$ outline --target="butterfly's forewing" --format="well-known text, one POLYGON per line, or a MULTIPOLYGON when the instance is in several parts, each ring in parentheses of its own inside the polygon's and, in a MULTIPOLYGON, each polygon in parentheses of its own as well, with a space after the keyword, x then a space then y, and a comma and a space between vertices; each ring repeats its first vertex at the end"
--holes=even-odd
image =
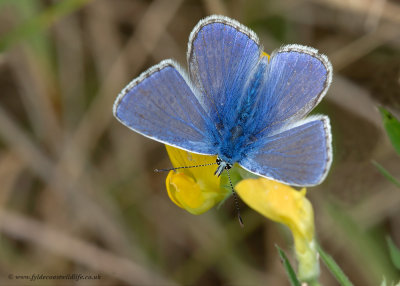
POLYGON ((238 102, 242 90, 245 85, 249 75, 260 57, 260 50, 258 38, 254 33, 239 23, 231 19, 221 16, 211 16, 199 22, 192 32, 189 40, 188 53, 188 60, 190 77, 200 92, 200 98, 199 99, 206 110, 213 118, 216 124, 222 121, 223 117, 230 112, 233 112, 232 107, 238 102))
POLYGON ((331 134, 329 120, 327 116, 312 116, 297 123, 281 133, 260 139, 254 144, 254 148, 249 151, 245 158, 239 161, 240 165, 252 172, 268 178, 282 182, 290 185, 301 186, 311 186, 316 185, 323 181, 329 169, 332 159, 331 134))
POLYGON ((213 124, 211 124, 208 116, 194 94, 193 89, 187 81, 184 74, 177 65, 177 64, 170 60, 166 60, 149 69, 122 90, 114 105, 114 114, 118 120, 131 129, 141 134, 157 141, 196 153, 205 154, 215 154, 215 150, 213 150, 211 135, 213 124))
POLYGON ((262 130, 269 133, 275 133, 285 125, 301 119, 309 113, 322 99, 330 85, 332 76, 332 67, 326 56, 319 54, 317 50, 308 47, 297 45, 289 45, 281 48, 274 52, 271 56, 267 72, 267 78, 261 91, 264 96, 260 104, 260 116, 256 122, 258 130, 262 130))

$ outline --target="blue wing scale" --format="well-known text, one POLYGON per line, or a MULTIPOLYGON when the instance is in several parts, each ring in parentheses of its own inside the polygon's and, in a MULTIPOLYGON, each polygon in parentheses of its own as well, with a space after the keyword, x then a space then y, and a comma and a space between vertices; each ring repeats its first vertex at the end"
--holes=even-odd
POLYGON ((257 36, 249 29, 237 22, 228 18, 220 16, 211 16, 200 22, 194 29, 190 36, 188 48, 188 53, 189 75, 195 86, 198 88, 200 97, 199 100, 213 119, 217 126, 223 123, 223 117, 232 112, 232 108, 236 105, 251 72, 257 63, 261 54, 261 50, 257 36))
POLYGON ((305 117, 322 99, 330 85, 332 78, 332 67, 326 56, 319 54, 317 50, 309 47, 297 45, 288 45, 279 49, 272 54, 266 73, 266 81, 260 91, 263 95, 262 99, 257 107, 259 117, 255 119, 256 128, 264 133, 276 133, 282 128, 305 117))
POLYGON ((142 74, 139 78, 130 83, 120 94, 114 106, 114 114, 118 120, 131 129, 143 135, 166 144, 178 147, 195 153, 206 154, 215 154, 213 134, 213 125, 205 111, 198 101, 193 90, 184 78, 184 74, 176 63, 170 60, 165 60, 142 74))

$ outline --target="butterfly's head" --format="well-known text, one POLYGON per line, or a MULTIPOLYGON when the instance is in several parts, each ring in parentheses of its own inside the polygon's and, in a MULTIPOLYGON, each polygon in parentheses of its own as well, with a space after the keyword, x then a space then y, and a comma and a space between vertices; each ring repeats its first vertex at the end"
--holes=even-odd
POLYGON ((232 168, 232 164, 228 163, 224 161, 219 157, 217 157, 216 162, 218 166, 217 170, 215 171, 215 175, 217 175, 219 177, 223 171, 224 170, 228 170, 232 168))

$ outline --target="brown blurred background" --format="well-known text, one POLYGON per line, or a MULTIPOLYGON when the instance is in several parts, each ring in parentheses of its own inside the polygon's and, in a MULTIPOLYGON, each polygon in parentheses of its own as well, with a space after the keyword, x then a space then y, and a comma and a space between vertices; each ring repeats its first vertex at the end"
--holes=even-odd
MULTIPOLYGON (((287 253, 294 264, 291 233, 284 227, 267 220, 242 204, 246 228, 240 229, 231 200, 203 215, 194 216, 180 209, 169 200, 165 188, 165 174, 155 174, 152 169, 170 166, 164 146, 134 133, 117 122, 112 115, 112 105, 119 91, 133 78, 149 67, 166 58, 174 58, 185 67, 187 42, 190 31, 201 18, 211 14, 222 14, 236 19, 258 33, 267 54, 283 44, 296 43, 316 47, 331 59, 334 69, 333 85, 316 112, 330 115, 334 142, 334 162, 328 178, 322 185, 307 190, 315 210, 317 236, 321 244, 337 261, 355 285, 379 285, 384 275, 389 282, 399 280, 399 272, 391 265, 385 239, 388 234, 400 246, 400 191, 377 171, 370 160, 378 162, 400 179, 400 157, 396 155, 384 131, 377 106, 384 105, 396 115, 400 115, 400 2, 392 0, 287 0, 281 1, 245 0, 91 0, 0 0, 0 285, 289 285, 274 245, 279 244, 287 253), (74 281, 62 280, 20 281, 9 275, 63 275, 72 274, 101 275, 102 279, 74 281)), ((338 285, 326 269, 322 267, 321 282, 325 285, 338 285)))

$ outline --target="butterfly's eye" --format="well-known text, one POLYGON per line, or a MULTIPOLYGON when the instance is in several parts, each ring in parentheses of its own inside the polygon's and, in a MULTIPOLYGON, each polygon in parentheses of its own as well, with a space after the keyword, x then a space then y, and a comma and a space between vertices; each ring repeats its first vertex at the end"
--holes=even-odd
POLYGON ((232 168, 232 165, 228 163, 227 163, 225 167, 226 170, 228 170, 232 168))
POLYGON ((220 165, 222 161, 222 159, 221 159, 218 157, 217 156, 216 162, 219 166, 220 165))

